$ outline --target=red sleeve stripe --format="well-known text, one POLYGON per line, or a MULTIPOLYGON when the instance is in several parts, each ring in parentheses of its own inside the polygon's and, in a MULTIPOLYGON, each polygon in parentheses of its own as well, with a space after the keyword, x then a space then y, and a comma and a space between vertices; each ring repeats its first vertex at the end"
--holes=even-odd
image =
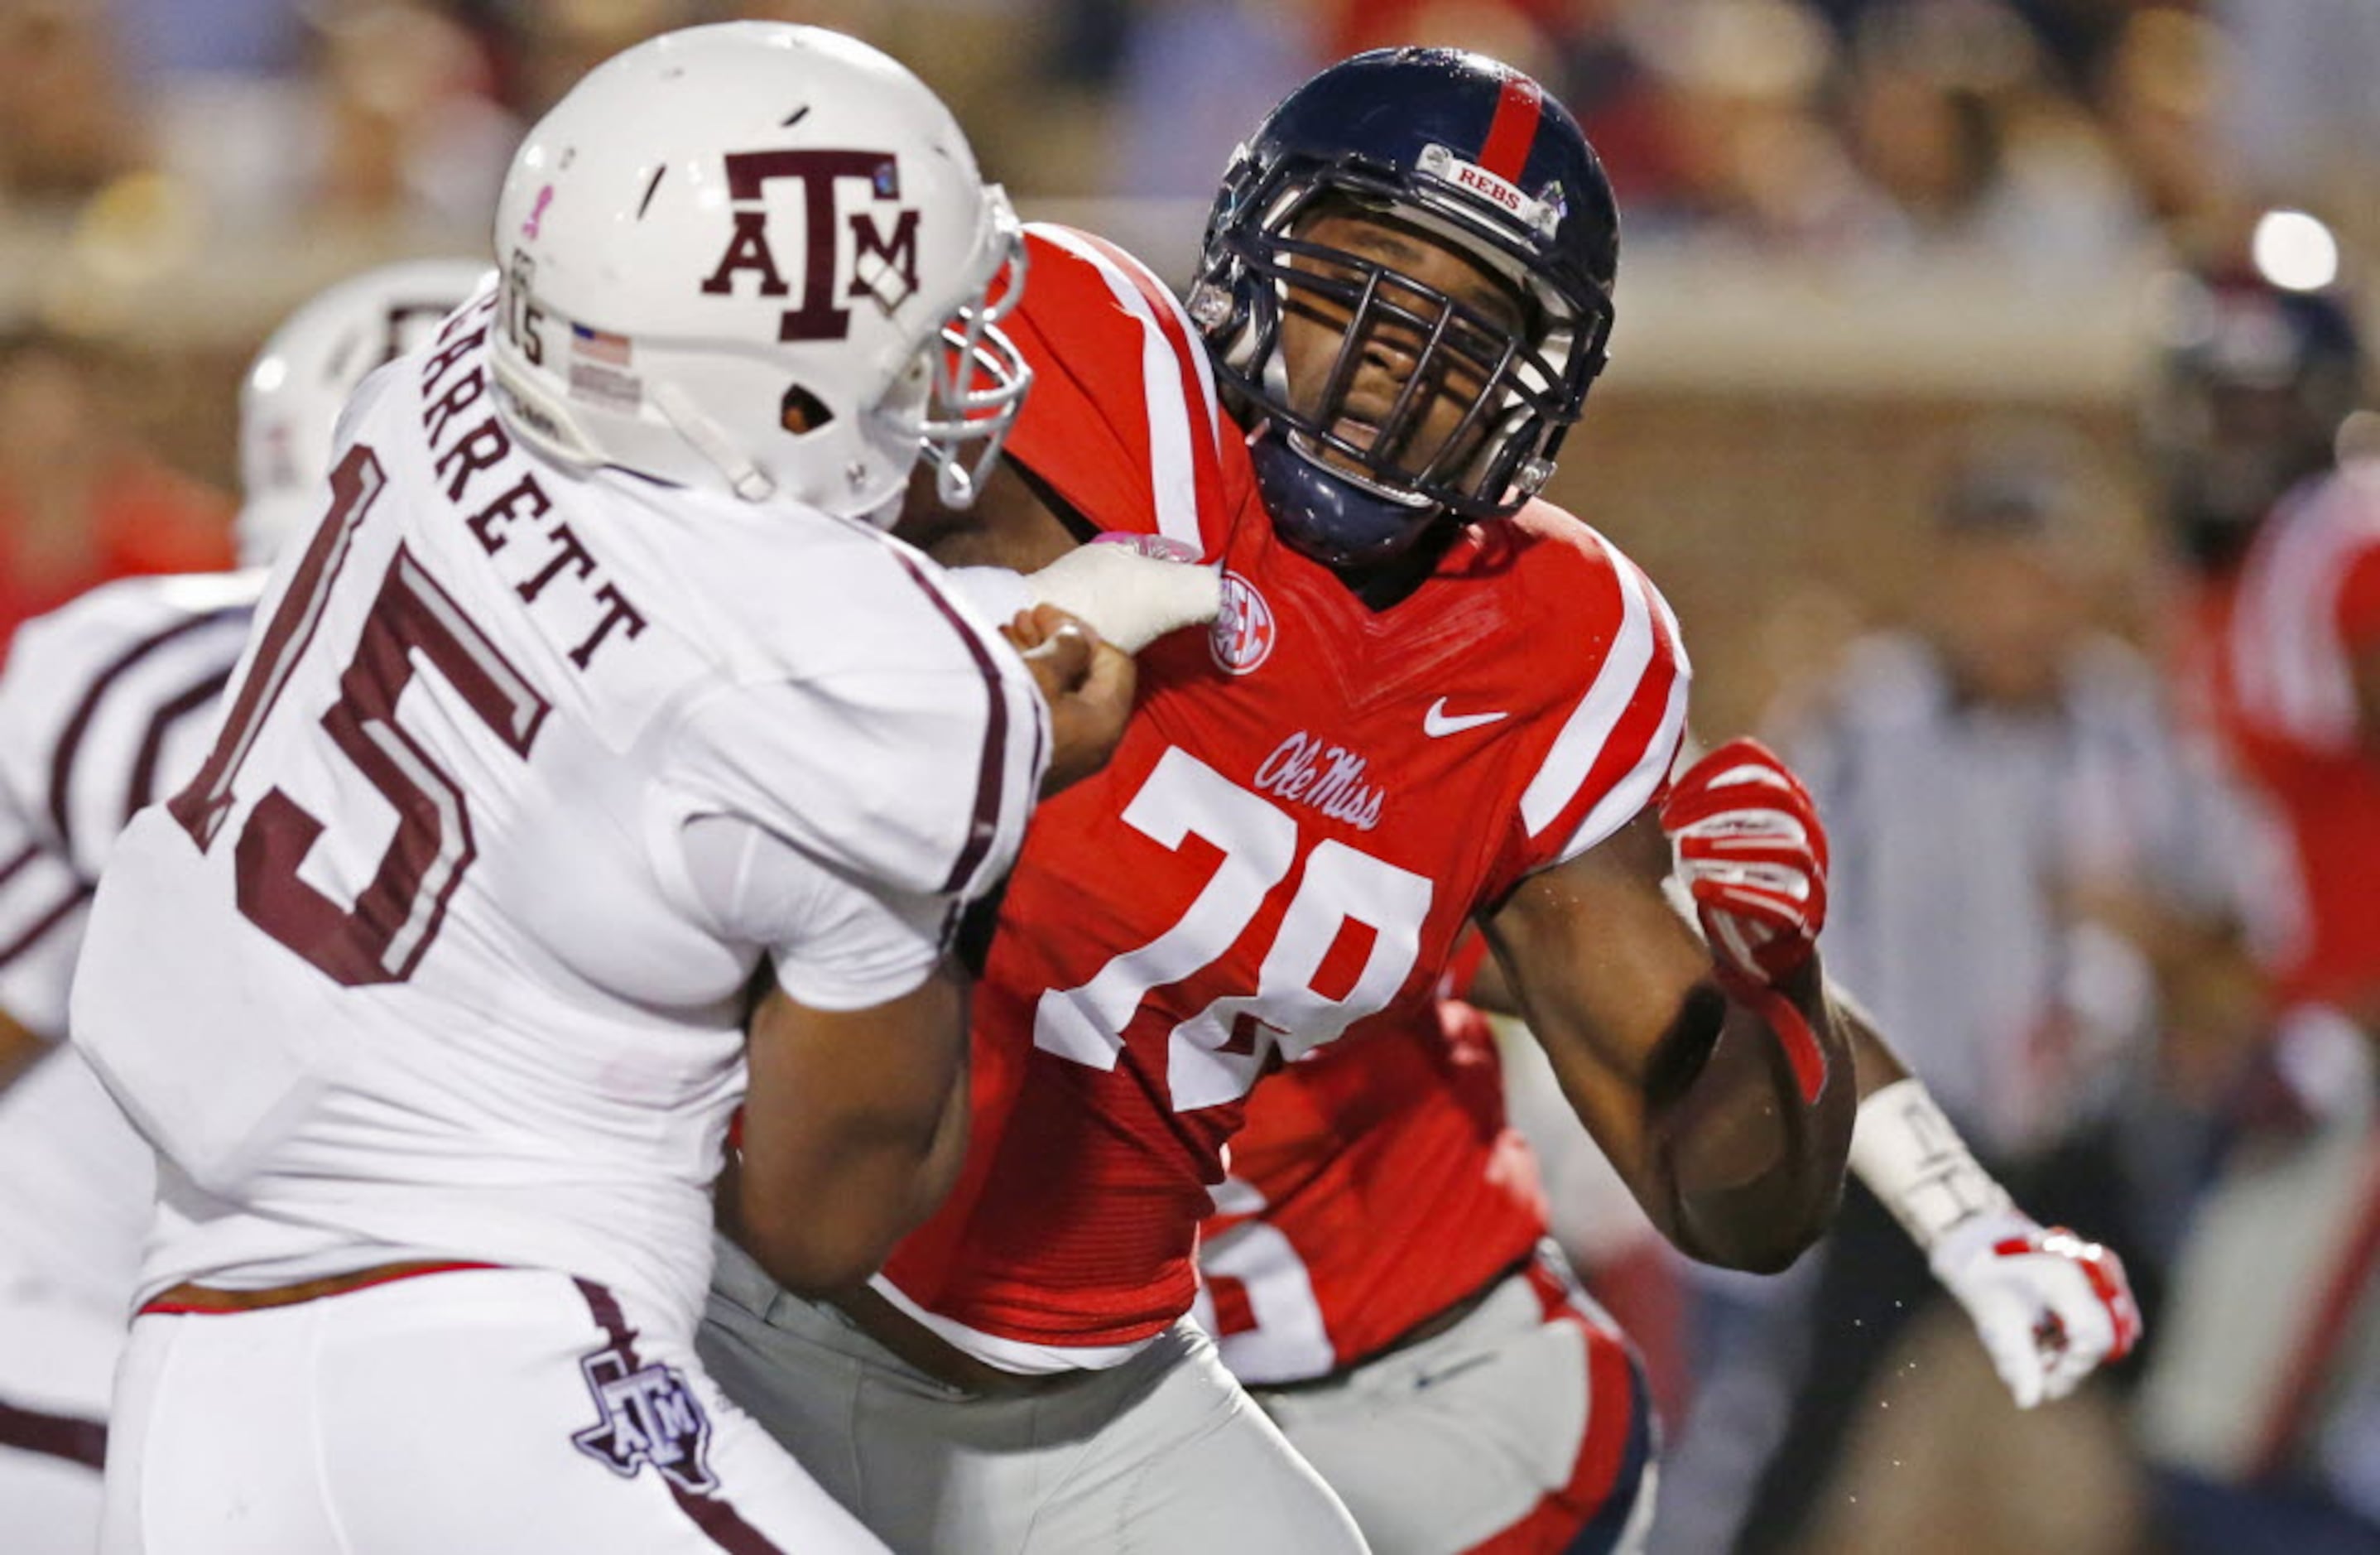
POLYGON ((2325 485, 2288 504, 2268 525, 2267 537, 2249 561, 2228 651, 2244 711, 2255 722, 2289 737, 2328 749, 2353 743, 2360 717, 2348 647, 2339 632, 2338 599, 2356 553, 2380 544, 2380 514, 2353 476, 2334 476, 2325 485))
POLYGON ((1535 838, 1570 809, 1583 792, 1597 795, 1585 822, 1572 840, 1572 852, 1608 834, 1645 804, 1658 789, 1682 730, 1690 671, 1676 644, 1667 608, 1641 573, 1597 537, 1622 607, 1620 626, 1594 681, 1568 720, 1522 797, 1521 813, 1527 834, 1535 838))
POLYGON ((1607 784, 1609 789, 1565 844, 1561 857, 1573 857, 1605 839, 1662 792, 1686 738, 1692 670, 1674 615, 1662 594, 1631 560, 1614 552, 1618 569, 1650 600, 1658 648, 1653 674, 1605 750, 1588 782, 1589 791, 1607 784), (1635 750, 1635 765, 1621 777, 1617 759, 1635 750), (1656 676, 1667 673, 1667 696, 1656 696, 1656 676), (1634 744, 1637 731, 1650 728, 1641 747, 1634 744))
POLYGON ((1123 309, 1140 322, 1144 331, 1144 401, 1148 413, 1152 507, 1160 533, 1208 552, 1201 523, 1202 493, 1220 501, 1219 411, 1203 350, 1194 344, 1185 319, 1169 292, 1131 257, 1097 239, 1061 226, 1036 225, 1032 233, 1095 267, 1123 309), (1192 406, 1204 409, 1204 436, 1198 435, 1192 406))
POLYGON ((1525 76, 1514 75, 1505 79, 1486 140, 1479 154, 1479 165, 1513 185, 1519 184, 1537 131, 1542 113, 1542 92, 1536 83, 1525 76))
MULTIPOLYGON (((1609 837, 1659 795, 1684 735, 1689 699, 1689 677, 1672 666, 1666 698, 1641 701, 1635 711, 1648 715, 1642 722, 1653 725, 1650 736, 1637 750, 1635 765, 1599 799, 1564 845, 1560 856, 1566 861, 1609 837)), ((1630 733, 1624 729, 1611 749, 1628 749, 1630 733)))

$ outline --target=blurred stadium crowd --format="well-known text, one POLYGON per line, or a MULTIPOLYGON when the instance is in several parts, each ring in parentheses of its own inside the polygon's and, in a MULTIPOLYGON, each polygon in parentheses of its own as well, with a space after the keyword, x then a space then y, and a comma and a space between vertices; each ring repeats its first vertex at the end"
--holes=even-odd
MULTIPOLYGON (((2153 1342, 2104 1386, 2020 1417, 1994 1381, 1964 1324, 1926 1306, 1922 1267, 1895 1273, 1853 1213, 1838 1242, 1867 1304, 1840 1292, 1825 1258, 1775 1282, 1716 1279, 1684 1269, 1633 1217, 1515 1045, 1519 1103, 1547 1159, 1558 1224, 1652 1361, 1670 1422, 1658 1548, 1672 1555, 1729 1550, 2380 1550, 2380 1389, 2359 1384, 2379 1344, 2362 1284, 2371 1273, 2372 1064, 2353 1040, 2269 1042, 2261 994, 2232 964, 2142 910, 2195 907, 2164 832, 2188 832, 2194 776, 2107 777, 2089 737, 2044 742, 2022 727, 2038 683, 2101 673, 2113 654, 2173 647, 2173 586, 2143 431, 2155 278, 2260 237, 2266 273, 2290 285, 2380 252, 2380 8, 2367 0, 0 0, 0 644, 16 624, 109 577, 226 565, 236 375, 292 303, 340 274, 382 259, 484 250, 488 211, 519 131, 589 66, 638 39, 702 19, 763 17, 843 28, 909 62, 953 106, 1026 215, 1056 215, 1120 237, 1179 277, 1235 136, 1316 67, 1392 43, 1457 43, 1509 60, 1558 88, 1606 159, 1622 200, 1626 243, 1613 365, 1553 492, 1660 579, 1696 642, 1703 734, 1762 727, 1806 767, 1846 859, 1937 857, 1961 917, 1943 925, 1897 923, 1890 885, 1840 883, 1829 961, 1882 1008, 1947 1106, 2021 1195, 2120 1248, 2146 1294, 2153 1342), (2277 1250, 2221 1316, 2178 1326, 2247 1360, 2158 1379, 2160 1326, 2190 1283, 2224 1277, 2190 1251, 2211 1162, 2244 1129, 2277 1142, 2264 1206, 2321 1204, 2350 1257, 2277 1250), (1933 653, 1981 711, 1915 759, 1873 730, 1907 688, 1892 656, 1933 653), (2193 1422, 2291 1379, 2281 1439, 2231 1451, 2193 1422), (1924 965, 1896 987, 1893 929, 1961 936, 1989 987, 1924 965), (2159 1495, 2151 1471, 2176 1464, 2265 1491, 2254 1504, 2208 1507, 2159 1495), (1852 780, 1891 770, 1902 808, 1852 780)), ((2122 747, 2132 661, 2063 705, 2122 747)))

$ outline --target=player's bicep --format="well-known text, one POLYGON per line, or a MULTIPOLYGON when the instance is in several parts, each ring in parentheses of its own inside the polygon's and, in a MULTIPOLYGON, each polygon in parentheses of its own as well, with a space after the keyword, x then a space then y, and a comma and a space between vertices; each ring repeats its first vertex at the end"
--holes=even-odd
POLYGON ((737 1237, 786 1287, 816 1294, 857 1284, 878 1267, 898 1237, 914 1228, 947 1193, 964 1154, 966 1134, 965 992, 954 974, 932 974, 897 997, 857 1009, 824 1009, 776 987, 763 996, 749 1025, 747 1110, 731 1215, 737 1237))
POLYGON ((1657 816, 1648 809, 1583 855, 1528 877, 1482 926, 1528 1027, 1543 1048, 1574 1110, 1632 1185, 1646 1181, 1645 1102, 1664 1047, 1701 1004, 1716 1001, 1708 952, 1663 893, 1671 856, 1657 816))

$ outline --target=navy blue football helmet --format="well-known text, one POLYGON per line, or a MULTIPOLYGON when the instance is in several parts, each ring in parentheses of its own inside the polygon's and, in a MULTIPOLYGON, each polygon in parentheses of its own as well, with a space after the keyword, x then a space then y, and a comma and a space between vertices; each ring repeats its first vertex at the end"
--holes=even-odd
POLYGON ((2346 298, 2337 291, 2286 289, 2244 263, 2161 278, 2155 321, 2157 361, 2142 426, 2161 491, 2165 521, 2187 557, 2204 566, 2221 567, 2239 555, 2270 508, 2291 486, 2333 466, 2338 428, 2360 403, 2363 384, 2362 337, 2346 298))
POLYGON ((1190 306, 1226 384, 1261 418, 1251 448, 1267 508, 1286 541, 1329 565, 1356 569, 1395 558, 1449 512, 1468 518, 1510 515, 1545 485, 1560 443, 1607 358, 1619 223, 1608 176, 1573 117, 1526 77, 1485 56, 1439 48, 1366 52, 1321 71, 1281 102, 1233 159, 1210 214, 1190 306), (1390 256, 1312 240, 1312 228, 1332 214, 1357 216, 1461 256, 1511 298, 1512 308, 1489 310, 1416 278, 1390 256), (1284 316, 1304 313, 1342 330, 1335 360, 1322 381, 1292 385, 1281 338, 1284 316), (1401 388, 1351 403, 1366 358, 1395 357, 1401 388), (1451 430, 1434 430, 1430 413, 1451 400, 1463 407, 1451 430))

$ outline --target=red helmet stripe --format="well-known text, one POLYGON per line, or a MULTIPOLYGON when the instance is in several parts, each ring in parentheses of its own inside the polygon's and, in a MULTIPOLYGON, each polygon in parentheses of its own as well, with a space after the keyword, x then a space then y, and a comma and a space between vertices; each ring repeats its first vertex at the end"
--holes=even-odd
POLYGON ((1491 124, 1478 157, 1481 167, 1517 186, 1536 134, 1542 112, 1542 92, 1536 83, 1525 76, 1516 75, 1506 78, 1491 124))

